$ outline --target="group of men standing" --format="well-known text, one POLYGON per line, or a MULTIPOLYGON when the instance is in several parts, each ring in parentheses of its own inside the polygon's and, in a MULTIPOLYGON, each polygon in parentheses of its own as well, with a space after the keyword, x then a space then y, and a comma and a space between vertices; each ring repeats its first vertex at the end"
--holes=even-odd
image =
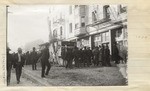
MULTIPOLYGON (((28 56, 27 54, 29 53, 24 54, 22 53, 22 49, 20 48, 18 48, 18 52, 13 54, 10 54, 10 48, 7 47, 7 85, 11 84, 10 83, 11 73, 12 67, 15 68, 16 73, 16 77, 17 83, 18 84, 20 83, 20 79, 22 72, 22 67, 24 67, 24 63, 25 64, 27 60, 29 60, 28 56)), ((32 64, 32 70, 36 70, 37 69, 36 64, 39 59, 41 62, 42 69, 41 72, 41 77, 45 77, 46 74, 47 76, 50 70, 51 66, 49 62, 49 50, 47 45, 42 51, 41 49, 41 53, 38 55, 36 51, 35 47, 33 47, 33 50, 30 54, 30 61, 33 61, 31 62, 32 64), (45 73, 46 66, 47 68, 46 72, 45 73)))
POLYGON ((83 67, 87 66, 88 67, 93 64, 95 66, 100 66, 98 65, 104 66, 108 66, 110 67, 111 65, 110 60, 116 61, 114 62, 117 64, 119 64, 120 60, 122 60, 122 59, 119 55, 119 51, 117 47, 116 43, 113 44, 112 56, 110 56, 110 50, 108 46, 108 44, 107 44, 104 46, 103 44, 96 47, 92 50, 91 51, 90 47, 84 47, 80 49, 75 46, 76 47, 72 48, 67 47, 65 51, 64 49, 62 52, 62 57, 64 61, 67 61, 66 68, 72 68, 73 66, 73 61, 75 65, 75 67, 80 67, 85 66, 83 67))

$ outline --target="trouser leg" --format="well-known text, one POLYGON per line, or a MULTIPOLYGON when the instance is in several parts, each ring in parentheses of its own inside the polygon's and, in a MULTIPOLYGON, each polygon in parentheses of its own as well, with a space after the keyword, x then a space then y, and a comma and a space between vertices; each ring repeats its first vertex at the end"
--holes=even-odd
POLYGON ((67 69, 68 67, 68 63, 69 63, 67 59, 66 63, 67 61, 66 66, 67 69))
POLYGON ((50 71, 51 65, 48 61, 46 65, 47 65, 46 75, 48 75, 49 71, 50 71))
POLYGON ((90 64, 90 58, 88 58, 87 61, 87 65, 89 68, 90 64))
POLYGON ((32 70, 34 70, 34 63, 32 63, 32 70))
POLYGON ((16 78, 18 82, 19 80, 19 68, 17 64, 16 66, 16 70, 15 68, 16 72, 16 78))
POLYGON ((20 78, 22 73, 22 68, 20 64, 19 69, 19 80, 20 82, 20 78))
POLYGON ((45 75, 44 76, 45 72, 45 63, 40 64, 42 65, 42 70, 41 77, 44 77, 45 75))
POLYGON ((10 83, 11 73, 11 66, 7 68, 7 85, 11 84, 10 83))
POLYGON ((36 62, 35 61, 35 71, 37 68, 36 62))

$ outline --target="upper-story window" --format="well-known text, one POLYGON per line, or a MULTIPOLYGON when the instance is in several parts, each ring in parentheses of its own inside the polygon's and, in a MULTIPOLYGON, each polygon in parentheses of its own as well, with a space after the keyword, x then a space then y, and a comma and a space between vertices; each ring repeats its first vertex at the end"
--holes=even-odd
POLYGON ((79 5, 75 5, 75 8, 79 7, 77 6, 79 5))
POLYGON ((64 34, 63 33, 63 30, 61 25, 60 30, 60 35, 64 34))
POLYGON ((69 30, 71 34, 72 32, 72 23, 69 24, 69 30))
POLYGON ((79 28, 79 23, 76 23, 75 25, 75 29, 79 28))
POLYGON ((85 27, 85 16, 82 16, 81 19, 81 27, 85 27))
POLYGON ((120 14, 121 13, 127 12, 127 7, 124 5, 119 5, 120 14))
POLYGON ((110 18, 109 5, 105 5, 103 8, 104 12, 104 18, 110 18))
POLYGON ((92 20, 93 22, 97 21, 97 11, 95 9, 92 13, 92 20))
POLYGON ((53 31, 53 36, 56 37, 57 37, 57 30, 55 28, 53 31))
POLYGON ((69 6, 69 13, 72 14, 72 6, 69 6))

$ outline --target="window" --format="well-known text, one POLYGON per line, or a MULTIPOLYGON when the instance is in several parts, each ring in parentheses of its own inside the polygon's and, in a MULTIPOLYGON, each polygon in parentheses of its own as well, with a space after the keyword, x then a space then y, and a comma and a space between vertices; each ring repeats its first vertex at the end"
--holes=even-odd
POLYGON ((75 25, 75 29, 79 28, 79 23, 76 23, 75 25))
POLYGON ((103 7, 104 11, 104 18, 110 18, 109 5, 106 5, 103 7))
POLYGON ((123 13, 127 11, 127 7, 123 5, 119 5, 120 13, 123 13))
POLYGON ((69 24, 69 30, 71 34, 72 32, 72 23, 69 24))
POLYGON ((82 16, 81 19, 81 27, 85 27, 85 16, 82 16))
POLYGON ((57 30, 55 30, 57 29, 53 30, 53 36, 56 37, 57 37, 57 30))
POLYGON ((122 33, 122 29, 118 29, 116 32, 116 36, 117 38, 121 37, 122 33))
POLYGON ((101 34, 97 34, 99 35, 95 35, 94 40, 95 47, 96 46, 98 46, 102 44, 102 38, 101 34))
POLYGON ((109 41, 109 32, 106 32, 106 41, 109 41))
POLYGON ((108 42, 109 40, 109 32, 104 32, 106 33, 102 33, 102 42, 108 42))
POLYGON ((126 26, 125 28, 123 28, 124 35, 123 38, 126 39, 127 39, 128 35, 126 26))
POLYGON ((70 6, 69 9, 69 13, 72 14, 72 6, 70 6))
POLYGON ((63 30, 61 25, 60 30, 60 35, 62 35, 62 30, 63 30))
POLYGON ((92 20, 93 22, 97 21, 97 11, 96 10, 92 12, 92 20))
POLYGON ((75 8, 79 7, 77 6, 79 5, 75 5, 75 8))
POLYGON ((85 22, 81 23, 81 27, 85 27, 85 23, 83 23, 85 22))
POLYGON ((105 40, 105 33, 102 33, 102 42, 106 41, 105 40))

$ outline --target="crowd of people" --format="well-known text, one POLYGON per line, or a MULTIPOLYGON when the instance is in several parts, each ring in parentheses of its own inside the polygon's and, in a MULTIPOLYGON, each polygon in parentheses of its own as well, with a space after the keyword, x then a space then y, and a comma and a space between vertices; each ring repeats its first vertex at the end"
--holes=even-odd
POLYGON ((37 53, 36 49, 34 48, 36 47, 33 47, 33 51, 31 53, 27 52, 28 53, 22 53, 22 49, 20 48, 18 48, 18 52, 16 53, 11 54, 10 52, 10 48, 8 46, 7 49, 7 85, 11 84, 10 83, 11 73, 12 68, 14 68, 16 72, 16 76, 17 84, 21 83, 20 82, 20 78, 22 73, 22 67, 24 67, 24 65, 32 65, 32 68, 30 69, 35 70, 37 69, 36 64, 38 61, 39 60, 40 60, 42 69, 41 72, 41 77, 45 77, 46 74, 47 76, 50 70, 51 66, 51 65, 49 61, 49 55, 50 57, 49 52, 48 45, 46 45, 46 46, 42 51, 41 49, 41 53, 37 53), (46 66, 47 67, 47 71, 46 68, 46 66), (45 71, 46 70, 46 73, 45 71))
POLYGON ((116 64, 119 64, 120 62, 120 60, 125 60, 119 55, 119 51, 116 44, 115 42, 113 45, 112 55, 110 55, 110 50, 108 44, 107 44, 104 46, 103 44, 96 47, 92 50, 91 51, 90 47, 84 47, 80 49, 78 47, 70 48, 68 47, 64 48, 64 49, 61 54, 62 54, 62 59, 67 62, 64 63, 66 63, 65 66, 67 68, 72 68, 74 67, 73 64, 74 62, 75 67, 85 67, 87 66, 88 67, 92 65, 97 66, 109 66, 110 68, 111 64, 110 61, 113 60, 111 61, 115 61, 116 64))
MULTIPOLYGON (((116 64, 119 64, 120 62, 120 60, 125 60, 119 55, 119 51, 115 42, 113 45, 112 55, 110 55, 110 50, 107 44, 104 46, 103 44, 96 47, 92 50, 91 51, 90 47, 84 47, 80 49, 77 47, 71 48, 68 46, 63 49, 61 55, 62 58, 65 63, 65 67, 67 68, 71 68, 75 67, 79 68, 80 67, 90 67, 91 65, 98 66, 106 66, 110 67, 111 65, 110 60, 115 61, 116 64)), ((20 78, 22 71, 22 67, 24 67, 24 65, 32 65, 31 69, 33 70, 37 70, 37 68, 36 64, 39 60, 41 63, 41 76, 42 78, 49 74, 49 73, 51 66, 50 59, 49 61, 51 55, 49 53, 49 49, 47 44, 44 49, 39 52, 37 52, 35 47, 34 46, 32 52, 29 53, 29 51, 25 53, 22 53, 22 49, 20 48, 18 48, 18 52, 16 53, 11 54, 9 53, 10 49, 8 47, 7 50, 7 83, 9 86, 11 74, 11 69, 12 67, 15 68, 16 72, 17 85, 18 84, 20 83, 20 78)))

